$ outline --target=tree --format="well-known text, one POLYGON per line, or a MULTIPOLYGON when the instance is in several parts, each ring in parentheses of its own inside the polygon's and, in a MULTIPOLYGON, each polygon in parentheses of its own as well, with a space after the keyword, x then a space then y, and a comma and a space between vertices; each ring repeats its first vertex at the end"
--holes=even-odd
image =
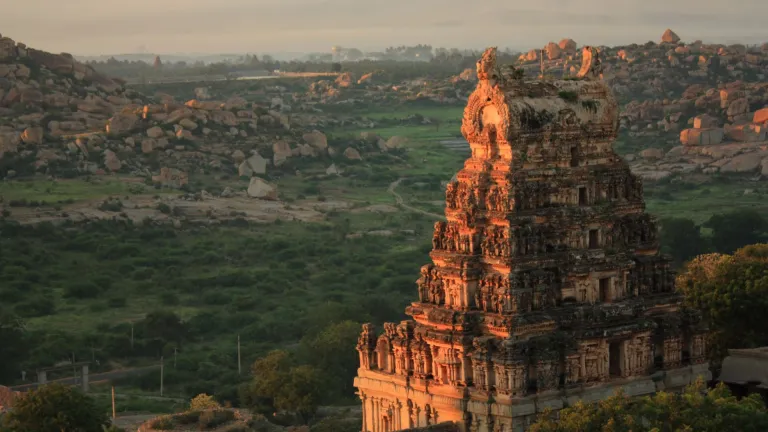
POLYGON ((743 246, 764 241, 765 237, 764 231, 768 228, 768 223, 761 214, 754 210, 748 209, 740 209, 726 213, 713 215, 703 226, 712 229, 712 244, 716 252, 729 254, 743 246))
POLYGON ((768 244, 758 244, 741 248, 732 255, 710 254, 699 256, 686 265, 676 280, 677 289, 684 294, 685 305, 700 311, 711 330, 710 339, 712 359, 716 363, 726 355, 728 348, 744 348, 764 346, 768 343, 768 328, 765 324, 764 314, 768 307, 768 244))
POLYGON ((529 432, 622 432, 626 431, 639 432, 739 432, 768 430, 768 413, 759 395, 754 395, 738 400, 732 395, 724 384, 720 383, 716 388, 707 390, 703 380, 699 379, 681 394, 661 392, 651 396, 634 399, 620 391, 610 397, 595 404, 591 404, 580 401, 573 406, 559 411, 559 419, 554 419, 550 412, 539 418, 530 428, 529 432))
POLYGON ((706 252, 708 246, 706 240, 702 237, 700 229, 692 220, 685 218, 666 218, 661 221, 662 228, 661 233, 662 245, 673 258, 677 264, 681 264, 695 256, 706 252))
POLYGON ((341 63, 335 62, 331 64, 331 71, 335 73, 337 73, 341 72, 342 68, 342 67, 341 63))
POLYGON ((333 392, 335 397, 350 397, 355 393, 352 385, 358 366, 358 358, 356 354, 350 347, 354 347, 360 332, 360 324, 352 321, 343 321, 343 322, 331 324, 315 337, 310 339, 302 340, 302 349, 307 362, 321 370, 328 381, 325 387, 333 392))
POLYGON ((4 426, 14 432, 58 432, 67 431, 90 432, 101 432, 111 424, 105 412, 97 407, 93 400, 79 389, 54 383, 40 387, 25 394, 15 401, 13 409, 4 419, 4 426))
POLYGON ((321 398, 320 389, 322 388, 321 381, 321 375, 317 369, 308 365, 304 365, 291 368, 284 385, 276 395, 274 399, 276 408, 283 410, 296 412, 302 419, 306 425, 317 410, 321 398))
POLYGON ((192 399, 190 403, 190 411, 200 411, 210 409, 220 408, 221 406, 213 397, 204 393, 201 393, 192 399))
POLYGON ((278 411, 284 411, 295 412, 301 416, 305 423, 313 416, 318 406, 322 384, 320 373, 314 367, 306 365, 300 366, 294 366, 294 360, 288 352, 280 350, 270 351, 266 356, 255 361, 252 367, 253 381, 240 389, 241 404, 265 415, 271 415, 278 411))
POLYGON ((28 350, 28 346, 23 324, 21 320, 13 315, 5 314, 0 310, 0 341, 2 341, 2 355, 0 355, 0 382, 6 382, 19 376, 18 365, 27 356, 28 350))
POLYGON ((148 313, 143 321, 147 337, 161 340, 164 342, 173 342, 180 344, 185 338, 187 333, 186 326, 174 312, 165 310, 159 310, 148 313))

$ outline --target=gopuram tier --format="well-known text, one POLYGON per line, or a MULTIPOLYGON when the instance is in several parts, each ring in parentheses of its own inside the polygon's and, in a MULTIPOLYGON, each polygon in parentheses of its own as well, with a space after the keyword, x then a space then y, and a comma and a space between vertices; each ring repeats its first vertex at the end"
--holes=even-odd
POLYGON ((434 224, 432 263, 422 267, 418 285, 418 300, 406 309, 412 320, 385 324, 381 335, 369 324, 364 325, 357 346, 360 364, 355 384, 363 404, 363 432, 388 432, 451 421, 465 432, 522 432, 545 409, 557 410, 578 400, 595 401, 611 395, 619 387, 632 396, 679 389, 701 376, 709 380, 704 329, 696 312, 682 309, 667 258, 659 254, 656 221, 645 212, 642 183, 612 149, 618 130, 618 104, 602 79, 598 49, 585 46, 581 71, 572 79, 525 81, 514 70, 497 67, 495 47, 487 50, 477 64, 478 84, 465 109, 461 131, 471 147, 471 155, 446 191, 446 221, 434 224))

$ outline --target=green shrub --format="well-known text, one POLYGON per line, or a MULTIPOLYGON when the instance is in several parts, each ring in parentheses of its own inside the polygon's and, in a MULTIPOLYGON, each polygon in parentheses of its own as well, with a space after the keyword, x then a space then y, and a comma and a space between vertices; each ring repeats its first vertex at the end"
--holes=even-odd
POLYGON ((230 410, 218 409, 204 410, 200 415, 199 424, 201 428, 214 429, 234 420, 235 416, 234 412, 230 410))
POLYGON ((162 213, 165 214, 171 214, 172 211, 170 206, 168 204, 164 203, 159 203, 156 208, 162 213))
POLYGON ((110 298, 107 302, 107 306, 111 308, 121 308, 125 307, 127 302, 125 297, 112 297, 114 298, 110 298))
POLYGON ((572 103, 577 101, 578 99, 578 93, 571 91, 561 91, 557 93, 559 97, 567 102, 571 102, 572 103))
POLYGON ((101 291, 99 286, 92 282, 81 282, 66 286, 64 290, 64 296, 68 298, 84 299, 97 297, 101 291))
POLYGON ((157 430, 174 430, 175 426, 173 419, 169 416, 164 416, 154 420, 150 423, 150 427, 157 430))

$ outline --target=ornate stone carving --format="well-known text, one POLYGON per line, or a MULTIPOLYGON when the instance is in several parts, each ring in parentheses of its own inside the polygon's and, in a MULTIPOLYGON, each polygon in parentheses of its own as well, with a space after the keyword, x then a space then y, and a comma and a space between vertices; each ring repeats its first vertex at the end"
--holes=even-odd
POLYGON ((356 382, 362 394, 382 395, 375 409, 369 398, 364 413, 365 424, 409 425, 424 426, 441 421, 435 406, 459 410, 469 398, 473 404, 497 403, 486 411, 444 413, 445 418, 463 419, 468 429, 493 430, 524 426, 526 419, 506 417, 515 403, 526 403, 537 396, 531 392, 557 392, 568 386, 610 385, 613 380, 647 376, 655 371, 654 356, 661 357, 665 369, 706 361, 706 339, 692 319, 680 320, 680 298, 674 290, 674 275, 667 260, 658 254, 657 224, 644 211, 642 183, 610 146, 617 134, 618 104, 606 85, 600 81, 601 67, 597 49, 586 47, 580 79, 527 82, 507 79, 496 64, 496 49, 487 50, 477 65, 478 87, 468 99, 461 129, 473 153, 446 189, 446 220, 434 223, 432 263, 422 267, 417 284, 419 301, 406 308, 413 321, 384 325, 384 334, 376 338, 371 327, 364 327, 357 344, 362 374, 356 382), (662 352, 654 352, 658 338, 664 339, 662 352), (386 401, 409 401, 407 408, 386 401), (689 356, 683 357, 682 337, 689 356))
POLYGON ((681 338, 676 336, 676 337, 665 338, 663 346, 663 364, 665 369, 671 369, 679 367, 681 365, 682 355, 682 345, 681 338))
POLYGON ((367 323, 362 325, 362 331, 358 339, 357 346, 357 350, 359 354, 360 367, 364 369, 376 369, 376 359, 374 355, 374 352, 376 348, 376 342, 375 327, 372 323, 367 323))
POLYGON ((478 60, 476 68, 478 80, 488 80, 497 78, 497 68, 496 64, 497 60, 497 47, 490 47, 485 50, 480 60, 478 60))

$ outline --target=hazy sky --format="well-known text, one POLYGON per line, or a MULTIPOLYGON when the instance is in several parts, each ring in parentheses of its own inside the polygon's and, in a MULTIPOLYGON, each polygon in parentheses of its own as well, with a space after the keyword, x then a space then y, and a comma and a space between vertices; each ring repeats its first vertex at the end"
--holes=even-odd
POLYGON ((768 29, 765 24, 768 13, 768 0, 374 0, 0 0, 0 33, 30 46, 55 52, 64 51, 80 55, 129 53, 142 50, 159 53, 214 53, 229 52, 328 51, 333 44, 370 50, 393 45, 424 43, 439 47, 480 48, 491 45, 524 49, 543 46, 547 41, 570 37, 580 44, 611 45, 658 40, 665 29, 670 26, 685 41, 701 40, 726 43, 738 41, 749 43, 768 41, 768 29))

